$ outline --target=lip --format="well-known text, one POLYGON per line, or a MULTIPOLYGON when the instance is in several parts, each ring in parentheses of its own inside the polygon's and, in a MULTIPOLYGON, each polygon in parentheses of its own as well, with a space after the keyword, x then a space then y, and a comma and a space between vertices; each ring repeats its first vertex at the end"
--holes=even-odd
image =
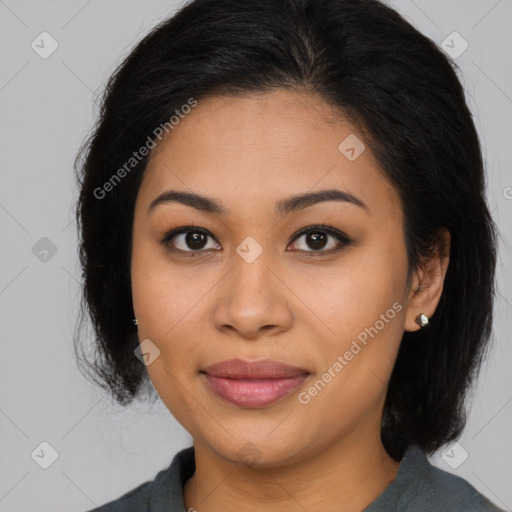
POLYGON ((281 399, 290 394, 302 384, 308 377, 310 373, 305 369, 270 360, 263 360, 251 362, 238 359, 232 359, 209 366, 201 372, 212 390, 223 399, 238 406, 248 408, 257 408, 269 405, 281 399))

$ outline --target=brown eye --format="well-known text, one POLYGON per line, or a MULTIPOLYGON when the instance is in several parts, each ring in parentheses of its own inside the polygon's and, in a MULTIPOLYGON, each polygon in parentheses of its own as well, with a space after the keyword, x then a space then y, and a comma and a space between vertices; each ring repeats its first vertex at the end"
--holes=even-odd
POLYGON ((215 239, 205 230, 193 226, 191 227, 184 227, 168 232, 161 242, 170 252, 192 253, 199 252, 205 252, 208 250, 221 248, 218 244, 211 244, 208 248, 208 238, 215 239))
POLYGON ((190 232, 184 233, 184 244, 188 247, 195 250, 203 249, 207 242, 207 235, 203 233, 194 232, 188 231, 190 232))
MULTIPOLYGON (((353 241, 343 233, 333 228, 321 226, 309 226, 301 229, 291 241, 304 239, 302 243, 295 241, 293 244, 293 250, 308 256, 319 256, 331 254, 350 244, 353 241)), ((187 256, 193 256, 208 252, 212 250, 221 250, 221 246, 217 243, 211 234, 206 230, 192 226, 183 227, 170 231, 160 242, 170 253, 177 253, 187 256), (208 242, 210 238, 213 242, 208 242)))
POLYGON ((345 234, 334 229, 321 226, 310 226, 300 230, 292 240, 298 240, 303 239, 302 244, 296 241, 293 243, 294 249, 309 255, 321 255, 333 253, 352 242, 345 234))

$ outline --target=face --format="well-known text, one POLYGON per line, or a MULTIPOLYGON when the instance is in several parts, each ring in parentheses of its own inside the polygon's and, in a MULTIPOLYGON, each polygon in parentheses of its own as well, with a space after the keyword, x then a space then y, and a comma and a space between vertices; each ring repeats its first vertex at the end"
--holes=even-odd
MULTIPOLYGON (((354 442, 378 435, 386 390, 403 332, 409 297, 403 215, 397 193, 383 177, 368 145, 361 153, 363 139, 342 116, 316 96, 283 90, 264 94, 235 97, 214 97, 201 100, 153 151, 137 197, 134 220, 131 274, 134 312, 138 320, 139 339, 156 355, 147 369, 156 390, 172 414, 198 442, 228 460, 237 461, 253 450, 261 465, 279 465, 302 459, 337 443, 354 442), (301 369, 292 377, 279 373, 252 381, 208 375, 204 369, 232 358, 248 362, 271 360, 301 369), (171 191, 204 196, 218 205, 168 198, 149 205, 163 194, 171 191), (305 201, 287 202, 291 197, 328 191, 339 191, 305 201)), ((277 370, 269 364, 264 371, 277 370)))

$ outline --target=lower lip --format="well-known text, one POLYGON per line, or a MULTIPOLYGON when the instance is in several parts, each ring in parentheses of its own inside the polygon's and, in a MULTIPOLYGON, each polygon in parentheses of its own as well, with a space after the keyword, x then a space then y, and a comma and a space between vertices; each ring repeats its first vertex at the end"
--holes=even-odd
POLYGON ((307 378, 309 374, 304 374, 292 377, 272 379, 231 379, 223 377, 212 376, 208 374, 203 374, 208 382, 212 390, 218 395, 228 401, 240 407, 253 408, 262 407, 271 404, 288 395, 298 388, 307 378))

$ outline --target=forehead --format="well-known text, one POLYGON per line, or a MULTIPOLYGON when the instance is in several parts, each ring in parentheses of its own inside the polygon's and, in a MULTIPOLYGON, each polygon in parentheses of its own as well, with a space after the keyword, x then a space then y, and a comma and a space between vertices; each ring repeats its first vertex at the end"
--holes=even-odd
POLYGON ((216 96, 200 100, 190 113, 186 114, 154 150, 147 166, 139 194, 146 206, 159 194, 169 189, 179 189, 221 199, 228 212, 240 212, 258 204, 263 206, 271 204, 286 196, 335 187, 362 199, 372 210, 390 208, 397 203, 397 194, 383 176, 378 163, 367 145, 361 153, 363 138, 342 114, 316 95, 283 90, 261 94, 251 94, 236 96, 216 96), (354 152, 344 153, 351 146, 355 148, 357 158, 352 159, 354 152))

